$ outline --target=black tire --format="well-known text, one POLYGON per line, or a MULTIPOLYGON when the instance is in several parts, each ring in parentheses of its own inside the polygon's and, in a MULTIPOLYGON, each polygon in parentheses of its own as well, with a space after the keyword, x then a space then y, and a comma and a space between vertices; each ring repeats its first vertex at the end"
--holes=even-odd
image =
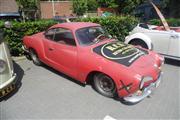
POLYGON ((113 80, 108 76, 104 74, 100 73, 96 74, 93 76, 93 81, 94 89, 99 93, 104 96, 112 98, 116 96, 116 86, 113 80))
POLYGON ((35 65, 40 66, 42 65, 42 62, 40 61, 36 52, 34 49, 31 49, 29 50, 30 56, 32 60, 35 65))
POLYGON ((143 48, 148 49, 148 47, 146 43, 142 40, 134 40, 129 43, 133 45, 138 45, 142 47, 143 48))
POLYGON ((28 60, 32 60, 30 54, 28 53, 24 53, 24 55, 28 60))

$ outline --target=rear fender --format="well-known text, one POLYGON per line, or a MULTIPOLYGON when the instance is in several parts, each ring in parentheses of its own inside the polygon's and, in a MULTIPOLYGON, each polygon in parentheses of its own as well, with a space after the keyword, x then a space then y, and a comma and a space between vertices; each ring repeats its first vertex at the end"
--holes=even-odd
POLYGON ((43 60, 44 56, 44 48, 43 41, 39 39, 35 38, 32 37, 34 36, 26 36, 23 38, 23 42, 25 46, 28 50, 30 49, 34 49, 38 55, 39 59, 42 60, 43 60))

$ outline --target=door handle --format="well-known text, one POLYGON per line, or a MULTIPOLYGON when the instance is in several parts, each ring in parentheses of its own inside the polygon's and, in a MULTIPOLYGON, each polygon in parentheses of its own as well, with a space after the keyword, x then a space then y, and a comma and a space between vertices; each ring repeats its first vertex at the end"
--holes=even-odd
POLYGON ((49 51, 53 51, 54 49, 53 48, 49 48, 49 51))

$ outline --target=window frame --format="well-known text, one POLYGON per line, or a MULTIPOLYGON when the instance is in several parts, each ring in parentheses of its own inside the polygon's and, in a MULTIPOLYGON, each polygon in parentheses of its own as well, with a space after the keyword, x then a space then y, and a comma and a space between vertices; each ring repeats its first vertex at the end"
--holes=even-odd
POLYGON ((54 39, 47 38, 47 35, 48 31, 52 30, 53 29, 57 29, 55 28, 51 28, 49 29, 44 32, 44 37, 49 40, 54 41, 55 32, 54 31, 53 38, 54 39))
POLYGON ((65 45, 72 46, 76 47, 77 46, 76 37, 74 36, 73 31, 68 28, 62 27, 54 27, 56 28, 51 28, 49 29, 44 33, 46 37, 46 34, 49 30, 54 29, 55 29, 55 32, 53 36, 53 39, 49 39, 45 37, 45 38, 54 42, 58 44, 65 45), (58 42, 54 40, 56 33, 57 29, 64 29, 70 31, 70 32, 72 35, 75 45, 67 44, 65 44, 58 42))

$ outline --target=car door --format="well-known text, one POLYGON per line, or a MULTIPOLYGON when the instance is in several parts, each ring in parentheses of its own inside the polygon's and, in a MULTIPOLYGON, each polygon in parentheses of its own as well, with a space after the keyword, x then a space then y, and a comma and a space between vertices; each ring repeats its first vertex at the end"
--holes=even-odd
POLYGON ((55 32, 56 32, 56 29, 53 28, 48 30, 44 33, 43 42, 44 46, 44 50, 45 58, 48 64, 52 62, 49 58, 51 57, 51 49, 53 44, 55 32))
POLYGON ((45 51, 46 56, 50 63, 52 67, 56 68, 56 69, 65 73, 73 77, 76 77, 77 75, 77 48, 74 37, 73 38, 73 34, 70 30, 63 28, 55 28, 52 30, 47 34, 46 33, 46 38, 44 42, 45 42, 45 51), (48 37, 49 33, 54 33, 51 37, 48 38, 48 37))
POLYGON ((150 37, 151 41, 152 41, 153 49, 154 50, 159 53, 164 54, 168 54, 169 47, 170 43, 170 36, 169 31, 152 30, 148 30, 150 31, 145 32, 146 35, 150 37))

